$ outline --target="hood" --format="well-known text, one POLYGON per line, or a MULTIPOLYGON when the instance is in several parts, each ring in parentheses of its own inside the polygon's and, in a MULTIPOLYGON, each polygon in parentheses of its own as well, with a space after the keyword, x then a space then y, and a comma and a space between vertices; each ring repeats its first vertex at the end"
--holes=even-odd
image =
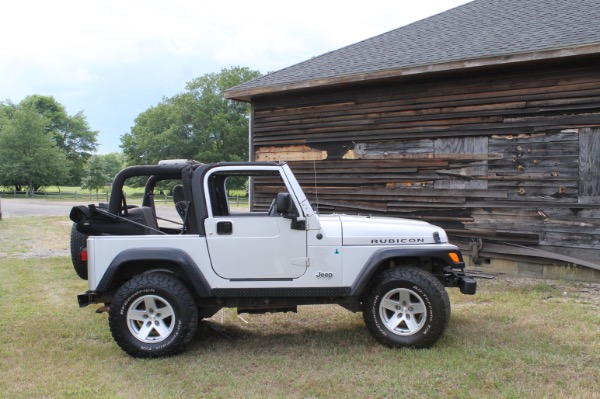
POLYGON ((340 220, 342 225, 343 245, 348 246, 393 246, 433 244, 448 243, 448 239, 446 234, 442 228, 423 221, 397 218, 358 216, 352 216, 340 215, 340 220))

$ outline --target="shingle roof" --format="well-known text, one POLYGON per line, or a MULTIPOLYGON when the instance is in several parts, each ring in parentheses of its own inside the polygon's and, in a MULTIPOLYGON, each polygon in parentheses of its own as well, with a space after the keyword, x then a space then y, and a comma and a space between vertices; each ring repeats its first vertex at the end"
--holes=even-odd
MULTIPOLYGON (((551 58, 580 53, 600 52, 600 30, 596 27, 600 18, 600 0, 476 0, 464 5, 346 47, 325 54, 261 77, 228 90, 225 96, 229 98, 248 99, 252 95, 307 87, 356 81, 391 76, 428 72, 441 65, 463 62, 451 68, 469 67, 468 60, 490 59, 489 64, 510 62, 510 55, 539 53, 536 58, 551 58)), ((524 60, 517 57, 512 61, 524 60)))

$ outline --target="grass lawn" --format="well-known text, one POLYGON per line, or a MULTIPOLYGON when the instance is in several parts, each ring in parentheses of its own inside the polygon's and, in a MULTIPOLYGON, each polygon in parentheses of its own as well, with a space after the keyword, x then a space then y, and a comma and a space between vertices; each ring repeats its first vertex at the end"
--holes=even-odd
POLYGON ((477 296, 464 296, 451 289, 452 317, 445 335, 433 348, 426 350, 391 350, 377 344, 364 327, 361 314, 354 314, 336 306, 300 306, 298 314, 236 315, 234 310, 221 311, 205 323, 186 352, 176 357, 152 360, 133 359, 120 350, 110 336, 106 314, 94 314, 95 305, 79 310, 75 296, 88 287, 73 271, 67 254, 70 224, 66 218, 13 218, 0 220, 0 398, 168 398, 392 398, 600 398, 600 309, 598 286, 574 282, 509 279, 481 280, 477 296))

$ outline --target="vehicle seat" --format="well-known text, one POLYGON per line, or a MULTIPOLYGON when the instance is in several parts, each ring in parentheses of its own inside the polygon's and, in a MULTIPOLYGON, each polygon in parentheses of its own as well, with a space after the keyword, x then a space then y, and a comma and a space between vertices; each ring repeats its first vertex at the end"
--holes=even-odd
POLYGON ((174 186, 172 191, 173 199, 174 204, 177 211, 180 216, 184 222, 186 216, 188 203, 185 200, 184 190, 182 184, 174 186))
MULTIPOLYGON (((156 230, 160 230, 152 208, 144 206, 133 208, 128 210, 128 218, 151 228, 156 230)), ((145 229, 143 234, 149 235, 160 234, 155 231, 149 229, 145 229)))

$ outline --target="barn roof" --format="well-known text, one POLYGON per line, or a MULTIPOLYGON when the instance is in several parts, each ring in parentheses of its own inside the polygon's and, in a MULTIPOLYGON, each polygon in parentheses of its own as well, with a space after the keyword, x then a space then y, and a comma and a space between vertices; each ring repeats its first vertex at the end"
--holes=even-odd
POLYGON ((225 92, 225 98, 249 101, 252 96, 308 88, 467 68, 564 57, 587 54, 600 53, 600 30, 595 27, 600 18, 600 0, 476 0, 469 3, 411 24, 319 56, 239 85, 225 92))

